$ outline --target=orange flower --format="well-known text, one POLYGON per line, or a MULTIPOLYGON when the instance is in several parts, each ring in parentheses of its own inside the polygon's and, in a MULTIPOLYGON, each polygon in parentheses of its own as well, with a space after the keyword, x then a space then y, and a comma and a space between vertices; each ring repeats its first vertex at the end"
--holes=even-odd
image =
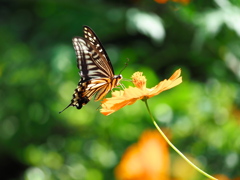
POLYGON ((161 179, 162 180, 169 180, 169 165, 170 163, 168 146, 166 142, 159 133, 158 131, 153 131, 149 130, 144 132, 141 136, 139 141, 128 148, 122 157, 121 161, 117 167, 116 166, 115 173, 116 179, 123 180, 157 180, 161 179))
POLYGON ((105 115, 108 115, 114 112, 127 105, 130 105, 134 103, 138 100, 145 100, 157 95, 162 92, 166 90, 170 89, 178 85, 182 82, 182 77, 180 77, 181 71, 179 68, 169 79, 166 79, 160 82, 159 84, 152 88, 146 88, 146 80, 145 76, 142 76, 142 72, 137 72, 132 75, 132 80, 134 84, 137 87, 130 87, 123 90, 125 91, 116 91, 112 93, 112 97, 104 99, 101 104, 102 108, 100 112, 105 115))
MULTIPOLYGON (((219 180, 230 180, 226 175, 222 174, 218 174, 213 176, 219 180)), ((235 177, 237 178, 231 179, 234 180, 240 180, 240 177, 235 177)))
POLYGON ((217 178, 219 180, 230 180, 228 177, 222 174, 218 174, 213 177, 217 178))
MULTIPOLYGON (((174 2, 178 2, 183 4, 187 4, 191 1, 189 0, 171 0, 174 2)), ((167 3, 168 0, 154 0, 158 3, 162 3, 161 4, 167 3)))
POLYGON ((163 4, 167 2, 169 0, 154 0, 158 3, 162 3, 163 4))
POLYGON ((187 4, 191 1, 189 0, 171 0, 174 2, 178 2, 183 4, 187 4))

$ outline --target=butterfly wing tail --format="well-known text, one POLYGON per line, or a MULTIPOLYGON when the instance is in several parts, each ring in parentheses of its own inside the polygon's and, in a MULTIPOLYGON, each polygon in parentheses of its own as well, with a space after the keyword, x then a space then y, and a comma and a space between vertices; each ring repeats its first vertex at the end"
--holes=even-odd
POLYGON ((83 106, 87 104, 90 100, 88 98, 84 97, 77 99, 73 99, 72 102, 61 111, 60 110, 59 115, 61 113, 71 106, 76 106, 77 109, 81 109, 82 107, 83 106))
POLYGON ((61 113, 71 106, 73 106, 72 102, 67 106, 66 106, 63 110, 58 113, 60 114, 61 113))
POLYGON ((71 106, 75 106, 78 109, 80 109, 89 102, 92 95, 91 96, 83 95, 83 91, 84 93, 85 91, 84 83, 82 83, 80 82, 78 87, 76 88, 74 92, 73 97, 70 104, 67 106, 61 111, 58 113, 62 113, 65 110, 71 106))

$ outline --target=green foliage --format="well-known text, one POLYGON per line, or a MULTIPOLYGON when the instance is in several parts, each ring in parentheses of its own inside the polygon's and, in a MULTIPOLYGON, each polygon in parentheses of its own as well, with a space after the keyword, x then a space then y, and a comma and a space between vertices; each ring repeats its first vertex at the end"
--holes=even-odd
MULTIPOLYGON (((198 160, 208 173, 215 174, 223 173, 231 178, 239 175, 239 156, 240 139, 239 135, 240 101, 239 97, 240 61, 239 41, 240 33, 240 5, 238 1, 223 1, 215 0, 193 1, 187 5, 172 3, 158 4, 154 1, 141 0, 137 1, 100 1, 32 1, 2 2, 0 8, 0 47, 1 51, 0 72, 0 94, 1 98, 0 119, 0 154, 2 179, 47 180, 72 180, 76 179, 93 180, 114 179, 114 168, 119 162, 122 155, 128 146, 136 141, 144 130, 154 127, 141 101, 126 107, 109 116, 105 117, 96 110, 99 106, 98 102, 92 101, 79 111, 74 108, 70 108, 61 114, 57 114, 70 102, 74 90, 79 80, 78 72, 74 50, 71 43, 71 38, 75 36, 82 36, 82 25, 88 25, 96 32, 108 52, 116 73, 119 73, 129 59, 128 66, 122 73, 125 79, 129 79, 134 71, 142 71, 147 79, 147 86, 152 87, 161 80, 168 78, 176 69, 181 68, 183 75, 183 83, 176 87, 149 100, 149 105, 160 126, 168 128, 172 135, 172 142, 184 153, 190 154, 198 160)), ((124 86, 132 86, 131 82, 123 81, 124 86)))

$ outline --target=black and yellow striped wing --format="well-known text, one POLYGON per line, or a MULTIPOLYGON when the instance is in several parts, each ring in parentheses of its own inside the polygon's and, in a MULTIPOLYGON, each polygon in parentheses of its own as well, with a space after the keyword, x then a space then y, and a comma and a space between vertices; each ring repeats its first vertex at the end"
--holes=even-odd
POLYGON ((74 49, 75 49, 77 60, 77 65, 80 70, 80 74, 81 78, 76 89, 75 90, 71 102, 64 110, 70 106, 76 106, 77 109, 81 109, 83 105, 87 104, 90 100, 92 96, 96 94, 95 99, 97 101, 101 99, 112 89, 118 85, 120 80, 122 79, 122 75, 114 75, 114 71, 110 60, 107 54, 100 41, 97 37, 95 33, 88 27, 84 25, 84 37, 74 37, 72 40, 74 49))

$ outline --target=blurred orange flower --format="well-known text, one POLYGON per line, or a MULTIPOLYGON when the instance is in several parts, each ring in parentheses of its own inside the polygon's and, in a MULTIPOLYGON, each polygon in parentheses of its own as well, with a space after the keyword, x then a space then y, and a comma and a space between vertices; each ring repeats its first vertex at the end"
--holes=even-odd
POLYGON ((178 85, 182 82, 182 77, 180 77, 181 71, 179 68, 169 79, 166 79, 162 81, 154 87, 152 88, 146 88, 146 80, 145 76, 142 75, 142 72, 136 72, 132 75, 132 79, 133 83, 136 87, 130 87, 120 91, 116 91, 112 93, 112 97, 104 99, 101 104, 102 108, 100 112, 105 115, 108 115, 114 112, 127 105, 130 105, 134 103, 138 100, 145 100, 157 95, 162 92, 166 90, 170 89, 178 85))
POLYGON ((162 3, 163 4, 167 2, 169 0, 154 0, 158 3, 162 3))
MULTIPOLYGON (((185 4, 187 4, 191 1, 189 0, 171 0, 171 1, 180 3, 185 4)), ((162 3, 160 4, 168 3, 166 2, 170 0, 154 0, 158 3, 162 3)))
POLYGON ((213 176, 219 180, 230 180, 228 177, 222 174, 218 174, 218 175, 213 176))
POLYGON ((158 131, 153 131, 149 130, 144 132, 141 136, 139 141, 135 144, 131 145, 126 151, 122 157, 121 161, 115 170, 115 175, 117 179, 122 180, 160 180, 158 179, 165 180, 169 180, 169 166, 170 162, 168 146, 166 142, 159 133, 158 131))
MULTIPOLYGON (((232 180, 230 179, 225 175, 223 174, 218 174, 213 176, 219 180, 232 180)), ((240 180, 240 177, 236 177, 238 178, 231 179, 234 180, 240 180)))

